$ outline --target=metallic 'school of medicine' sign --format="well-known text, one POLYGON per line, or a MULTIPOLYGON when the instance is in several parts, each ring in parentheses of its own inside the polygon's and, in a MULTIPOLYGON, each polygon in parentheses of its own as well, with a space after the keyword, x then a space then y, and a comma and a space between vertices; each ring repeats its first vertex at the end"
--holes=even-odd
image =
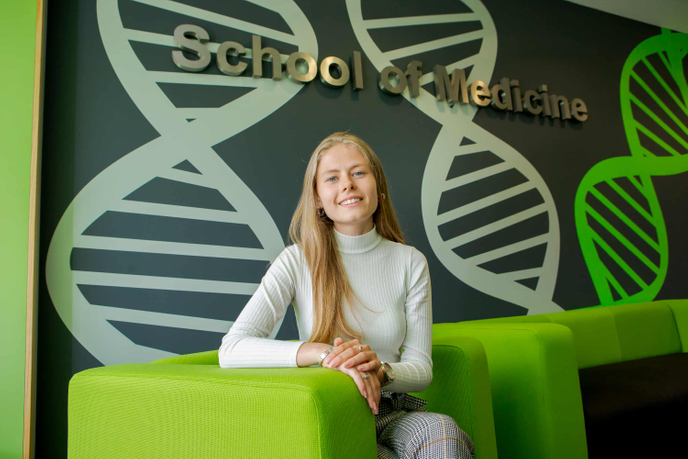
MULTIPOLYGON (((503 78, 491 88, 483 81, 477 80, 467 84, 464 69, 455 69, 449 76, 445 66, 435 65, 433 70, 436 100, 445 101, 450 105, 471 103, 478 107, 490 106, 496 110, 520 112, 565 120, 574 119, 582 123, 588 119, 588 110, 584 101, 576 97, 569 102, 565 96, 548 93, 547 85, 541 84, 537 90, 528 90, 521 94, 518 80, 503 78)), ((248 69, 248 64, 240 61, 231 65, 227 56, 243 56, 252 58, 252 77, 259 78, 263 77, 262 60, 272 63, 272 80, 281 80, 284 66, 289 79, 303 84, 311 82, 319 73, 321 82, 326 86, 335 88, 345 86, 353 74, 352 85, 354 90, 362 90, 364 86, 360 51, 353 51, 350 61, 352 72, 345 61, 333 55, 322 60, 319 68, 314 58, 308 54, 300 52, 291 53, 283 65, 280 53, 274 48, 261 46, 261 36, 253 35, 251 51, 235 41, 226 41, 220 44, 216 54, 216 63, 221 72, 230 76, 240 76, 248 69)), ((185 71, 201 72, 211 64, 211 52, 205 45, 210 39, 208 32, 199 26, 188 24, 178 25, 174 32, 175 42, 180 49, 196 55, 199 59, 189 59, 179 50, 172 51, 172 59, 177 66, 185 71)), ((416 98, 420 95, 419 81, 422 75, 422 61, 414 60, 408 64, 405 71, 395 66, 385 67, 380 74, 378 84, 381 90, 390 95, 400 95, 408 86, 410 98, 416 98)))

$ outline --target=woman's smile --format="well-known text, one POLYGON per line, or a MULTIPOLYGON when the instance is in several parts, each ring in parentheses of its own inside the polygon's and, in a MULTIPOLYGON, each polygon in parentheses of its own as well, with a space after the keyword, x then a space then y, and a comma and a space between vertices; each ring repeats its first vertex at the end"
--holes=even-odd
POLYGON ((361 202, 362 202, 362 198, 361 198, 355 197, 357 198, 351 198, 344 201, 340 203, 340 206, 349 207, 353 207, 357 205, 361 202))

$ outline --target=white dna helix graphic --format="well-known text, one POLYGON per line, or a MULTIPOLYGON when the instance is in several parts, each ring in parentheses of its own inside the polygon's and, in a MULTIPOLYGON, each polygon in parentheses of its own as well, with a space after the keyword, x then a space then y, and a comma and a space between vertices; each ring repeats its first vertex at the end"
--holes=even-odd
MULTIPOLYGON (((276 81, 272 79, 147 70, 134 52, 131 42, 146 43, 174 49, 173 29, 168 35, 124 28, 118 0, 97 0, 98 26, 107 55, 117 76, 134 103, 161 136, 126 155, 99 174, 79 192, 61 218, 49 246, 46 268, 46 278, 51 299, 62 320, 77 340, 102 363, 145 362, 176 354, 145 343, 135 343, 121 332, 122 327, 151 325, 198 332, 226 333, 233 322, 203 311, 203 299, 218 295, 252 295, 265 271, 266 265, 282 251, 284 244, 274 221, 258 198, 211 147, 259 122, 289 101, 303 86, 288 80, 276 81), (177 108, 161 89, 159 83, 244 87, 252 91, 218 108, 177 108), (125 304, 132 294, 154 295, 169 292, 167 297, 190 298, 198 302, 198 311, 175 313, 163 304, 157 308, 125 304), (140 190, 162 185, 162 189, 181 188, 183 196, 177 201, 139 199, 140 190), (184 187, 192 187, 225 204, 200 206, 184 202, 184 187), (204 239, 203 225, 220 225, 223 230, 214 233, 239 235, 240 242, 204 239), (107 229, 114 219, 127 224, 125 234, 109 235, 107 229), (166 229, 160 234, 139 236, 147 221, 166 229), (171 236, 192 227, 193 241, 171 236), (228 279, 215 274, 229 266, 237 279, 228 279), (186 264, 200 268, 191 273, 177 268, 186 264)), ((294 2, 286 0, 251 0, 254 4, 278 14, 293 31, 293 35, 220 14, 168 0, 134 0, 162 12, 171 12, 293 45, 317 59, 317 41, 310 23, 294 2)), ((216 52, 219 43, 206 43, 211 52, 216 52)))
MULTIPOLYGON (((446 102, 439 102, 422 86, 433 83, 433 72, 428 72, 420 78, 420 96, 411 99, 407 88, 402 95, 413 105, 443 126, 430 153, 423 176, 421 201, 423 220, 429 241, 436 256, 453 275, 470 286, 484 293, 527 309, 529 314, 562 311, 552 300, 559 263, 559 224, 555 205, 549 189, 535 168, 515 149, 471 121, 478 110, 473 106, 457 104, 450 108, 446 102)), ((425 16, 364 19, 361 0, 347 0, 347 7, 353 29, 363 51, 379 71, 390 65, 405 68, 399 61, 413 59, 423 61, 426 71, 437 64, 445 65, 449 75, 455 69, 470 69, 469 81, 481 80, 489 84, 495 64, 497 49, 497 34, 490 14, 479 0, 453 2, 462 12, 425 16), (429 41, 424 37, 419 37, 415 44, 390 49, 388 41, 384 51, 376 41, 382 38, 381 32, 404 30, 406 41, 428 25, 454 25, 458 28, 479 21, 477 29, 429 41), (455 52, 459 45, 479 41, 477 52, 455 52), (443 62, 433 60, 444 50, 443 56, 452 60, 443 62)))

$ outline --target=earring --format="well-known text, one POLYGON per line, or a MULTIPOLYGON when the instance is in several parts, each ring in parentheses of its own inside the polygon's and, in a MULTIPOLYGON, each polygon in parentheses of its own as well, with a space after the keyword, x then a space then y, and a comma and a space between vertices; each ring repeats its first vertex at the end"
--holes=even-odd
POLYGON ((319 207, 317 210, 318 214, 320 217, 324 217, 325 216, 325 212, 323 207, 319 207))
POLYGON ((385 200, 386 198, 385 193, 381 193, 382 200, 385 200))

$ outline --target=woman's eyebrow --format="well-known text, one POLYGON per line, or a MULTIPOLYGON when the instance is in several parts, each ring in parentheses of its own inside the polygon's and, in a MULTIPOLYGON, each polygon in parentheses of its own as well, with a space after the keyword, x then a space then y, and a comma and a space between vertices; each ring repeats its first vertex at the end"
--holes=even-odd
MULTIPOLYGON (((325 175, 331 173, 339 172, 341 170, 336 168, 334 169, 330 169, 325 171, 321 173, 321 175, 325 175)), ((364 165, 365 164, 358 163, 349 167, 349 169, 353 169, 359 167, 363 167, 364 165)))

